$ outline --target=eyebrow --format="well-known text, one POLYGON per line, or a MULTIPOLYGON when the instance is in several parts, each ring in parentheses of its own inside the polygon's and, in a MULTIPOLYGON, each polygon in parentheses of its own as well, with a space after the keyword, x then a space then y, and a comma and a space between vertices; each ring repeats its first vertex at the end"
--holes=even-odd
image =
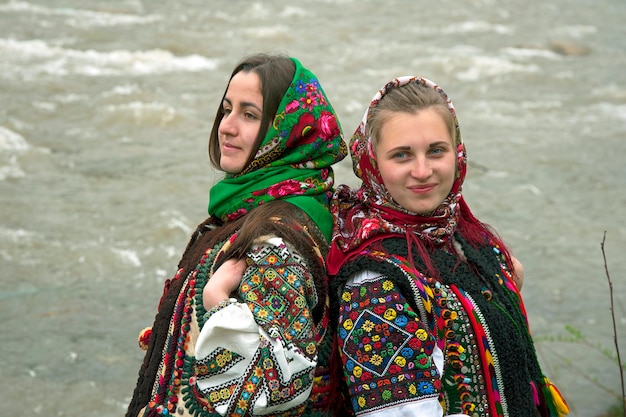
POLYGON ((390 149, 385 153, 391 153, 399 151, 407 151, 411 149, 409 146, 397 146, 399 147, 395 147, 390 149))
MULTIPOLYGON (((429 144, 428 148, 430 149, 439 146, 450 146, 451 148, 451 144, 447 141, 445 140, 440 140, 442 141, 437 141, 430 144, 429 144)), ((412 147, 408 146, 398 146, 388 150, 387 153, 395 152, 400 151, 410 151, 412 147)))
MULTIPOLYGON (((262 108, 259 107, 256 103, 244 101, 245 102, 241 102, 241 107, 245 108, 247 107, 251 107, 257 110, 262 113, 262 108)), ((223 100, 222 107, 224 103, 225 102, 230 105, 232 105, 232 101, 225 97, 223 100)))
POLYGON ((441 140, 441 141, 434 142, 429 145, 430 148, 437 146, 445 145, 446 146, 452 146, 452 145, 449 141, 445 140, 441 140))

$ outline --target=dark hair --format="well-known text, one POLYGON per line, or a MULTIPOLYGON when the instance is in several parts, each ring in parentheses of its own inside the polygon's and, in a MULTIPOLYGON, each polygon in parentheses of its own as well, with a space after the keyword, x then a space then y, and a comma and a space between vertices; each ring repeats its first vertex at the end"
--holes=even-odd
POLYGON ((278 235, 291 245, 304 257, 308 269, 314 280, 315 288, 318 298, 318 302, 312 310, 313 318, 317 325, 323 314, 327 294, 326 271, 323 261, 317 262, 320 256, 325 259, 328 251, 328 242, 315 223, 298 207, 293 204, 283 200, 274 200, 254 208, 249 214, 242 217, 243 221, 237 237, 231 246, 217 262, 215 268, 217 269, 222 262, 228 259, 244 259, 256 240, 264 236, 278 235))
POLYGON ((295 74, 295 64, 290 58, 280 55, 261 54, 252 55, 245 58, 237 64, 232 73, 217 111, 209 139, 208 150, 211 163, 216 169, 220 169, 220 154, 218 135, 219 126, 224 115, 223 102, 231 80, 239 72, 254 72, 259 76, 263 101, 263 107, 260 128, 250 158, 246 163, 246 167, 250 164, 275 117, 276 112, 281 101, 295 74))

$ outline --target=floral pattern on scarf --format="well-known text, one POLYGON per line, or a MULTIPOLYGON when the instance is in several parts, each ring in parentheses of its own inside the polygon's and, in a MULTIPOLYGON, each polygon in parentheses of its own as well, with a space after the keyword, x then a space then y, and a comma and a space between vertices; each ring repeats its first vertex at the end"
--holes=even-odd
POLYGON ((226 223, 244 215, 257 206, 276 199, 286 199, 304 210, 329 236, 332 220, 328 207, 334 183, 334 176, 331 165, 343 159, 348 154, 338 119, 317 78, 312 72, 302 66, 298 60, 291 58, 295 65, 294 77, 279 105, 274 119, 253 160, 241 173, 228 175, 212 187, 210 194, 209 213, 218 217, 226 223))

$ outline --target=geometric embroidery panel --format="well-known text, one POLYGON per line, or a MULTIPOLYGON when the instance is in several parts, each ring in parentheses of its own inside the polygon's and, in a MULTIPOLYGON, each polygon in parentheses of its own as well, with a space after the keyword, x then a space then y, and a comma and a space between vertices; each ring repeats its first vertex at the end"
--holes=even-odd
POLYGON ((257 268, 249 268, 243 278, 239 288, 244 302, 248 303, 257 322, 266 330, 277 325, 282 329, 282 334, 289 340, 296 340, 309 337, 311 330, 311 320, 309 306, 306 296, 307 289, 302 285, 305 279, 302 261, 292 256, 290 252, 282 246, 261 246, 248 253, 257 268))
POLYGON ((354 326, 345 339, 342 351, 353 360, 376 375, 381 376, 387 372, 390 365, 394 363, 394 359, 405 347, 412 335, 389 321, 369 310, 364 310, 354 322, 354 326))
POLYGON ((199 380, 223 373, 227 371, 234 366, 244 358, 235 352, 219 347, 205 358, 201 360, 197 360, 194 366, 196 375, 199 380))

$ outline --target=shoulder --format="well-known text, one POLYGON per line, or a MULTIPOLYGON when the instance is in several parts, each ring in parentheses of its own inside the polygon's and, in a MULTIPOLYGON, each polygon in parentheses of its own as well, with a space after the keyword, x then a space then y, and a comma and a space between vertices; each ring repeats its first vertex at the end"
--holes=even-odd
POLYGON ((299 253, 307 259, 320 259, 327 253, 328 245, 317 227, 302 210, 292 204, 280 200, 276 200, 257 207, 241 218, 242 222, 236 230, 236 234, 231 239, 232 243, 229 248, 226 257, 242 258, 245 253, 253 246, 265 241, 271 244, 268 239, 275 237, 279 238, 293 250, 299 253))
POLYGON ((341 267, 337 275, 342 277, 346 280, 357 276, 367 276, 366 271, 371 271, 379 275, 382 274, 395 277, 401 275, 405 275, 402 266, 409 263, 406 258, 407 252, 407 246, 406 241, 401 238, 390 237, 370 244, 347 262, 341 267))
MULTIPOLYGON (((405 290, 409 290, 411 283, 417 278, 407 266, 410 265, 404 257, 393 251, 379 251, 372 246, 347 262, 341 267, 337 274, 332 277, 331 282, 332 287, 338 290, 346 286, 367 286, 369 283, 385 279, 391 280, 398 288, 405 290)), ((386 250, 388 246, 384 243, 386 250)))
POLYGON ((242 226, 241 234, 253 233, 254 239, 262 239, 273 236, 279 237, 286 243, 296 247, 297 249, 306 251, 312 247, 316 248, 325 256, 328 250, 328 244, 321 231, 303 210, 292 204, 281 200, 277 200, 265 204, 257 208, 249 214, 249 221, 244 223, 242 226))
POLYGON ((356 286, 365 285, 369 283, 377 281, 381 279, 386 276, 380 273, 368 270, 363 270, 356 273, 350 278, 348 280, 346 284, 348 286, 356 286))

